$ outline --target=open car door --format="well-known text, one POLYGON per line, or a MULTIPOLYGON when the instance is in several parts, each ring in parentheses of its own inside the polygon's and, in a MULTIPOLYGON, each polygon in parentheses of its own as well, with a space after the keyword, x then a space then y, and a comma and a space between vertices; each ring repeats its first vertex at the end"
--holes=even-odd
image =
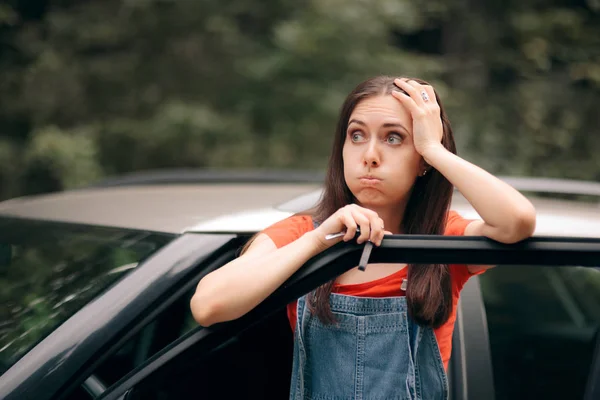
MULTIPOLYGON (((577 394, 566 398, 600 399, 598 332, 600 325, 600 271, 596 267, 600 261, 600 239, 536 237, 517 244, 505 245, 479 237, 418 236, 386 236, 381 246, 373 250, 369 261, 373 263, 433 263, 494 265, 498 267, 470 280, 463 290, 459 307, 449 371, 451 399, 478 399, 531 398, 532 390, 541 390, 552 398, 565 398, 564 393, 577 394), (577 374, 571 374, 573 381, 551 375, 562 370, 553 361, 568 362, 577 374), (550 314, 547 310, 559 310, 562 317, 576 322, 569 327, 550 316, 548 323, 540 324, 550 314), (583 280, 568 274, 554 274, 558 270, 575 272, 588 271, 583 280), (534 380, 532 385, 519 387, 524 381, 518 378, 524 374, 534 380), (521 291, 527 294, 525 302, 512 302, 521 291), (579 290, 592 293, 587 299, 575 295, 579 290), (529 315, 537 316, 533 323, 522 322, 529 315), (567 347, 557 350, 556 345, 567 347), (555 387, 564 388, 557 393, 555 387)), ((310 260, 274 293, 252 311, 239 319, 205 328, 198 327, 165 348, 97 397, 101 399, 143 399, 244 398, 279 399, 288 397, 292 351, 292 332, 286 317, 285 305, 357 265, 365 245, 340 243, 310 260)))

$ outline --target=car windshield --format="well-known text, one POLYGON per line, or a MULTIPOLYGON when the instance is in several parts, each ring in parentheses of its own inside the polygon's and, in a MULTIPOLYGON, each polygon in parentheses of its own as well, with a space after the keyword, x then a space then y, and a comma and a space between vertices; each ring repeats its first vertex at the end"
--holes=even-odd
POLYGON ((117 280, 173 239, 174 235, 159 233, 18 219, 0 217, 0 373, 4 372, 32 347, 117 280))

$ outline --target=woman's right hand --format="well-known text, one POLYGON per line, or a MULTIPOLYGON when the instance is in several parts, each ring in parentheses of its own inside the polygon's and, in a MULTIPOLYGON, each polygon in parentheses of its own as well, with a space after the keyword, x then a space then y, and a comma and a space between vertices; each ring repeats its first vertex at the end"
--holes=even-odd
POLYGON ((353 239, 359 227, 361 233, 357 239, 357 243, 363 243, 369 241, 378 246, 380 245, 385 234, 390 234, 392 233, 384 230, 384 223, 377 213, 371 210, 359 206, 355 204, 350 204, 339 209, 312 232, 318 242, 320 252, 341 241, 349 241, 353 239), (343 231, 346 232, 344 236, 338 238, 327 240, 325 239, 326 235, 338 233, 343 231))

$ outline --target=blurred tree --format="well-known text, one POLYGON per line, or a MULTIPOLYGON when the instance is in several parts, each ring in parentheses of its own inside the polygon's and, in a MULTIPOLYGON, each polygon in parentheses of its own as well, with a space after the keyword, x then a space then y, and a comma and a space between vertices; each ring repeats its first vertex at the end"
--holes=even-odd
POLYGON ((324 168, 337 112, 346 93, 362 79, 379 74, 419 76, 435 84, 451 114, 461 155, 496 173, 600 180, 599 140, 600 62, 599 1, 531 0, 516 2, 457 0, 433 0, 424 4, 409 0, 356 0, 270 1, 206 0, 201 2, 168 0, 34 1, 9 0, 0 6, 0 179, 2 197, 79 186, 105 175, 158 167, 229 167, 324 168))

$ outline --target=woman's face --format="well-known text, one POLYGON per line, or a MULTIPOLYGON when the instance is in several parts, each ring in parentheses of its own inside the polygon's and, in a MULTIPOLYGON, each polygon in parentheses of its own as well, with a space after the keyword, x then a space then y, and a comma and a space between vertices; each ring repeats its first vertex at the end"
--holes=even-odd
POLYGON ((369 208, 394 207, 405 204, 417 177, 422 174, 424 164, 421 157, 414 148, 412 137, 412 117, 400 102, 390 95, 382 95, 368 98, 357 104, 350 117, 343 149, 344 174, 346 183, 360 205, 369 208))

